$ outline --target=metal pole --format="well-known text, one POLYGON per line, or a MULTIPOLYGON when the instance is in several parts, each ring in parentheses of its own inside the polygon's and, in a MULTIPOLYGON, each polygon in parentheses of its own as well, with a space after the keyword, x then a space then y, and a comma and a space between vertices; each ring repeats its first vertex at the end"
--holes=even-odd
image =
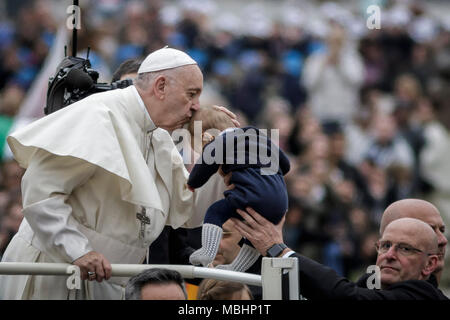
MULTIPOLYGON (((74 10, 73 14, 74 14, 73 26, 72 45, 72 56, 75 57, 76 57, 77 51, 77 27, 78 21, 76 20, 80 18, 78 17, 77 17, 75 9, 74 10)), ((77 7, 79 6, 79 0, 73 0, 73 5, 77 7)))
POLYGON ((298 262, 297 258, 270 258, 264 257, 262 260, 262 276, 263 300, 282 300, 282 276, 285 269, 289 272, 289 300, 299 300, 298 266, 298 262))
POLYGON ((27 263, 5 262, 0 262, 0 274, 11 275, 65 275, 69 274, 67 271, 67 267, 71 266, 70 264, 56 263, 27 263))
POLYGON ((194 267, 194 273, 195 277, 204 278, 211 278, 221 280, 232 281, 244 283, 251 285, 258 286, 262 286, 262 278, 260 275, 240 272, 224 270, 220 270, 209 268, 194 267))
MULTIPOLYGON (((221 270, 211 268, 197 267, 186 265, 161 265, 155 264, 151 265, 131 264, 112 264, 112 276, 117 277, 130 277, 150 268, 163 268, 178 271, 185 278, 209 278, 221 280, 241 282, 251 285, 262 286, 261 275, 233 271, 221 270)), ((73 264, 57 263, 29 263, 7 262, 0 262, 0 274, 11 275, 69 275, 74 272, 68 267, 73 267, 73 264)))

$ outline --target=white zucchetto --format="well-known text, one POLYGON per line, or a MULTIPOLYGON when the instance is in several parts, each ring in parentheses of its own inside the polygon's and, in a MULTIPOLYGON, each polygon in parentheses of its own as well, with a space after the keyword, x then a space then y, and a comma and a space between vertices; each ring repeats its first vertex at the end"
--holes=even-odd
POLYGON ((194 60, 187 54, 182 51, 176 49, 170 48, 166 46, 149 54, 141 64, 137 74, 157 71, 175 68, 187 65, 193 65, 198 63, 194 60))

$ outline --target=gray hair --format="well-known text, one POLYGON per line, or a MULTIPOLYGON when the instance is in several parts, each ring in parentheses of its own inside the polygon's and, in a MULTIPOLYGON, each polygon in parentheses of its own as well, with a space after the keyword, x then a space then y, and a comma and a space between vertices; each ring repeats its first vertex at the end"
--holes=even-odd
POLYGON ((157 268, 150 268, 152 269, 147 269, 133 277, 129 279, 125 289, 125 300, 141 300, 141 291, 144 286, 148 284, 171 284, 173 283, 179 285, 183 292, 186 299, 187 299, 187 294, 185 286, 184 280, 180 273, 176 271, 167 269, 157 268))
POLYGON ((177 68, 172 68, 174 69, 167 69, 158 71, 141 73, 142 74, 138 74, 138 77, 133 80, 133 83, 139 88, 143 90, 147 90, 148 88, 157 77, 161 75, 164 75, 169 77, 169 81, 171 81, 170 77, 174 77, 177 68))

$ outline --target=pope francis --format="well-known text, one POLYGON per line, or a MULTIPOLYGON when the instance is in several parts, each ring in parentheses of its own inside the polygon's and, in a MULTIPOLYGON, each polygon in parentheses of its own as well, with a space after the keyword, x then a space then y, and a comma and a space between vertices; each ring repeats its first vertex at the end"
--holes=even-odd
MULTIPOLYGON (((134 85, 127 88, 95 94, 34 122, 10 135, 7 140, 16 160, 26 171, 22 181, 23 209, 24 219, 18 232, 10 243, 3 257, 3 262, 62 262, 75 264, 81 268, 82 290, 69 290, 66 285, 67 276, 0 276, 0 299, 123 299, 125 286, 128 279, 111 277, 111 263, 138 264, 143 262, 149 245, 157 238, 165 224, 174 227, 200 227, 207 207, 218 199, 211 196, 211 191, 191 193, 186 186, 188 173, 168 131, 182 127, 199 107, 199 99, 203 86, 203 75, 195 61, 182 51, 166 47, 149 54, 141 65, 134 85)), ((226 186, 222 183, 218 191, 214 194, 220 197, 226 186)), ((203 189, 212 187, 206 184, 203 189)))

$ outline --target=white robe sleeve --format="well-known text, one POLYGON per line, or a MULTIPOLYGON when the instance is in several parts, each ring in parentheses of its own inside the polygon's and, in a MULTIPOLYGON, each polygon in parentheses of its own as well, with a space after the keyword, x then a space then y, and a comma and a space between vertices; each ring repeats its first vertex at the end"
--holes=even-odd
POLYGON ((76 228, 77 222, 71 218, 72 207, 67 203, 67 199, 74 189, 86 182, 95 172, 96 166, 77 158, 56 156, 39 148, 35 153, 22 179, 23 207, 23 213, 34 232, 41 250, 57 261, 72 262, 88 252, 93 250, 85 236, 76 228))

